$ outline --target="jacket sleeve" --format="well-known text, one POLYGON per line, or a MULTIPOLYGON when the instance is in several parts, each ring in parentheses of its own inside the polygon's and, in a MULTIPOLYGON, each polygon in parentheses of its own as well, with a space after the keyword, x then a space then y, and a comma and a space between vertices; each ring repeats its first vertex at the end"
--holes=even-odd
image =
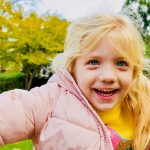
POLYGON ((47 119, 51 112, 57 97, 59 94, 59 89, 57 85, 57 84, 48 83, 44 85, 43 86, 34 88, 29 91, 21 90, 18 89, 6 92, 0 94, 0 145, 4 145, 10 143, 12 143, 25 139, 33 138, 39 134, 47 119))

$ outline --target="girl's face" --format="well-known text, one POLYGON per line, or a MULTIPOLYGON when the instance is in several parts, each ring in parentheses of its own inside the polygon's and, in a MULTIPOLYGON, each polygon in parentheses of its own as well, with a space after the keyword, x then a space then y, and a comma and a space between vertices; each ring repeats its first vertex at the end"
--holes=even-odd
POLYGON ((78 57, 75 62, 74 71, 74 77, 78 85, 82 92, 90 103, 93 106, 99 110, 106 110, 111 109, 118 103, 124 99, 130 88, 130 86, 132 82, 133 70, 133 66, 130 65, 114 48, 110 42, 107 38, 102 39, 101 41, 94 50, 90 52, 86 55, 78 57))

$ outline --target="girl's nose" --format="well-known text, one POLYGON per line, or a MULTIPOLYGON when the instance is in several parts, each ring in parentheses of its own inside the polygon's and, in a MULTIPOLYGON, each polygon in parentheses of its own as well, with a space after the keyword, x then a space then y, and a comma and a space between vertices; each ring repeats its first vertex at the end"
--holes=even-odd
POLYGON ((99 73, 99 78, 101 82, 108 83, 114 83, 117 79, 117 74, 114 68, 112 67, 114 66, 109 66, 111 67, 102 67, 104 68, 100 70, 99 73))

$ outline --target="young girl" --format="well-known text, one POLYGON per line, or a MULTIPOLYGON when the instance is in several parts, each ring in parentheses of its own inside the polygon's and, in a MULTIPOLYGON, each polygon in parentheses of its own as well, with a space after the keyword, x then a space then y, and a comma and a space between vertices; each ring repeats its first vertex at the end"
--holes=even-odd
POLYGON ((55 58, 52 66, 55 73, 49 80, 47 84, 34 88, 29 91, 15 89, 0 95, 0 145, 11 143, 26 139, 32 139, 35 150, 108 150, 119 149, 127 150, 131 149, 140 150, 148 150, 150 142, 150 91, 149 80, 142 74, 143 68, 143 52, 145 48, 140 34, 130 19, 126 16, 121 14, 116 15, 104 14, 96 15, 84 17, 72 23, 69 28, 64 52, 55 58))

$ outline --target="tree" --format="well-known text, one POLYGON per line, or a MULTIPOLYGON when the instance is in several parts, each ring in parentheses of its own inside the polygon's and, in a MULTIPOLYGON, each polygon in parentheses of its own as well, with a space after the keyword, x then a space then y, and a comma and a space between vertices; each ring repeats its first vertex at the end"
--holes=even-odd
POLYGON ((4 1, 5 0, 2 0, 0 3, 0 58, 1 70, 2 70, 8 66, 9 62, 13 64, 14 65, 10 65, 15 67, 13 68, 19 69, 16 64, 17 64, 17 56, 14 60, 14 57, 11 57, 11 54, 14 46, 14 42, 12 42, 13 40, 11 39, 11 35, 13 31, 14 27, 10 20, 9 20, 12 13, 13 15, 12 7, 9 3, 4 1))
POLYGON ((68 24, 66 20, 62 20, 56 16, 48 16, 45 18, 41 18, 36 15, 37 14, 32 12, 28 17, 24 17, 22 11, 21 6, 14 10, 12 3, 2 0, 0 7, 0 33, 1 33, 0 37, 1 55, 0 60, 1 66, 9 68, 14 68, 11 66, 17 66, 25 75, 25 89, 29 89, 31 85, 33 77, 36 75, 38 75, 42 65, 47 65, 56 54, 63 51, 64 47, 63 47, 66 34, 66 29, 68 24))
POLYGON ((150 1, 148 0, 126 0, 126 5, 131 5, 134 10, 132 11, 137 11, 140 15, 142 18, 142 22, 141 26, 144 30, 142 31, 144 31, 144 35, 143 37, 146 44, 146 56, 150 58, 150 1))
POLYGON ((133 11, 137 11, 141 16, 143 20, 143 22, 142 26, 145 30, 145 32, 148 32, 148 27, 150 27, 150 1, 148 0, 127 0, 126 3, 126 5, 132 5, 133 9, 136 9, 133 11))

